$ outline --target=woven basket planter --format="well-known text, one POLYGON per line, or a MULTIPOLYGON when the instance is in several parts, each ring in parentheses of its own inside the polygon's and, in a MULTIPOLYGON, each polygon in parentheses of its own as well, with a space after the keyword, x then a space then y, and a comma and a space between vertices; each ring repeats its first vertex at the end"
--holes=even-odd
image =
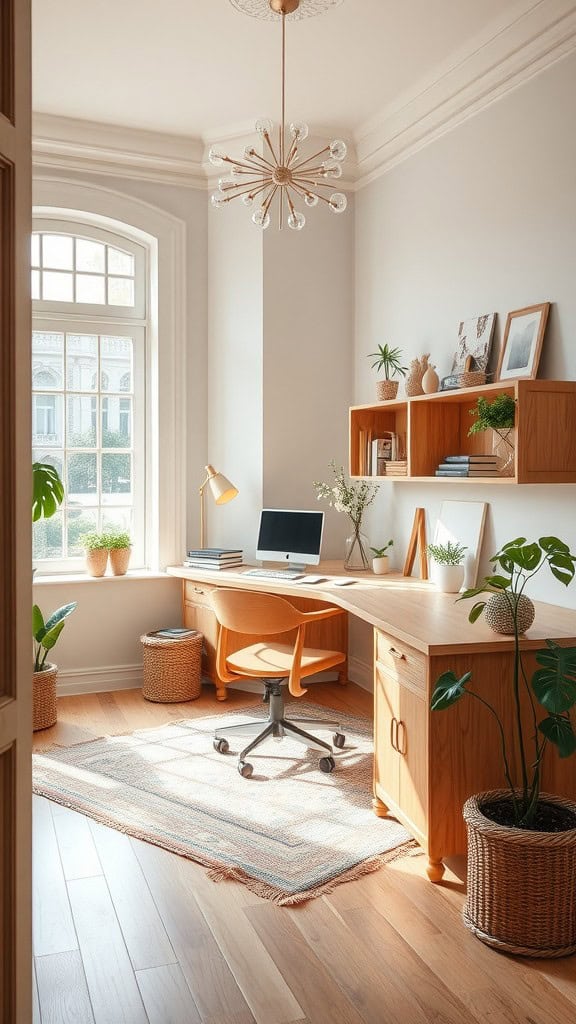
POLYGON ((49 664, 41 671, 33 672, 33 732, 52 727, 57 721, 57 709, 56 686, 58 669, 56 665, 49 664))
POLYGON ((93 549, 85 551, 85 560, 87 573, 93 577, 102 577, 106 571, 108 559, 108 549, 93 549))
MULTIPOLYGON (((511 605, 515 597, 509 592, 505 594, 492 594, 487 603, 484 614, 487 623, 495 632, 505 635, 513 635, 515 631, 514 617, 511 605)), ((525 595, 519 595, 517 599, 517 625, 519 634, 525 633, 533 623, 535 616, 535 608, 533 602, 525 595)))
MULTIPOLYGON (((488 804, 509 797, 508 791, 485 792, 469 799, 464 806, 463 813, 468 833, 467 899, 463 914, 465 926, 484 943, 500 951, 527 957, 552 958, 566 956, 576 952, 576 829, 564 832, 538 832, 502 826, 485 817, 481 809, 488 804)), ((576 803, 543 793, 540 801, 576 812, 576 803)))
POLYGON ((201 691, 201 660, 203 641, 203 635, 196 631, 191 635, 179 639, 165 638, 147 634, 141 637, 143 648, 143 697, 149 701, 166 703, 190 701, 199 698, 201 691))
POLYGON ((131 556, 131 547, 126 548, 121 548, 111 549, 109 553, 110 564, 113 575, 117 576, 126 574, 131 556))
POLYGON ((459 376, 459 387, 462 388, 478 387, 484 385, 486 382, 486 372, 481 370, 475 371, 464 371, 459 376))
POLYGON ((391 380, 376 381, 377 396, 378 400, 385 401, 395 399, 397 395, 400 382, 391 380))

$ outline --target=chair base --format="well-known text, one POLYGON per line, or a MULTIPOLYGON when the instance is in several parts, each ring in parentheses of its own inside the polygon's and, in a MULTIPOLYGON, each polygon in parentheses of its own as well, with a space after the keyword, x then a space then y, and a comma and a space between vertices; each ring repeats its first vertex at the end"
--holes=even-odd
POLYGON ((305 731, 305 727, 320 727, 334 732, 338 738, 338 745, 343 746, 344 737, 339 733, 340 725, 338 721, 325 719, 312 719, 300 718, 288 719, 284 717, 284 700, 282 692, 282 685, 287 680, 265 680, 265 693, 263 699, 265 703, 269 703, 269 714, 267 723, 263 726, 262 719, 218 728, 214 731, 214 745, 218 750, 218 741, 225 740, 229 737, 255 737, 239 754, 239 766, 244 763, 247 756, 269 738, 281 738, 285 736, 297 741, 309 748, 320 752, 326 757, 332 757, 333 750, 332 745, 305 731))

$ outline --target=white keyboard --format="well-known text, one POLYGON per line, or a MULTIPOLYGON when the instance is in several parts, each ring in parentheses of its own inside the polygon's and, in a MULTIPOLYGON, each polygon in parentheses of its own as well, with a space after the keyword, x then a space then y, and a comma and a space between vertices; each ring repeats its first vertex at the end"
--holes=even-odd
POLYGON ((251 577, 291 580, 295 580, 301 578, 303 574, 294 570, 270 570, 252 569, 244 572, 243 575, 251 577))

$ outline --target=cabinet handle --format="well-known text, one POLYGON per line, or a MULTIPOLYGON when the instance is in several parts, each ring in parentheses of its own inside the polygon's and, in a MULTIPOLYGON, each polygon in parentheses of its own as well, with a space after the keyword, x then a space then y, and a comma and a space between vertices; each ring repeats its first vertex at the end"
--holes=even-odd
POLYGON ((200 594, 204 594, 205 592, 203 589, 196 586, 193 587, 194 592, 200 594))
POLYGON ((400 754, 405 755, 407 750, 406 738, 407 736, 405 723, 402 721, 397 722, 396 735, 396 748, 400 754), (398 744, 399 731, 401 728, 401 745, 398 744))
POLYGON ((398 745, 398 720, 393 716, 390 723, 390 742, 392 747, 398 752, 400 752, 398 745))
POLYGON ((397 650, 393 647, 389 647, 389 652, 392 656, 398 660, 406 660, 406 656, 402 653, 397 650))

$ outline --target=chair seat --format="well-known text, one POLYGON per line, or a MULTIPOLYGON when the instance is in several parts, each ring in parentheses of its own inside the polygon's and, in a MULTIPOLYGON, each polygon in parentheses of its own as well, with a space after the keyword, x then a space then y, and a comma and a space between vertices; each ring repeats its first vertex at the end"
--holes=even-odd
MULTIPOLYGON (((289 677, 294 654, 294 646, 273 642, 260 642, 227 655, 226 662, 229 669, 240 674, 244 673, 259 677, 289 677)), ((332 667, 343 662, 345 657, 342 652, 310 648, 303 648, 301 663, 301 675, 309 675, 332 667)))

